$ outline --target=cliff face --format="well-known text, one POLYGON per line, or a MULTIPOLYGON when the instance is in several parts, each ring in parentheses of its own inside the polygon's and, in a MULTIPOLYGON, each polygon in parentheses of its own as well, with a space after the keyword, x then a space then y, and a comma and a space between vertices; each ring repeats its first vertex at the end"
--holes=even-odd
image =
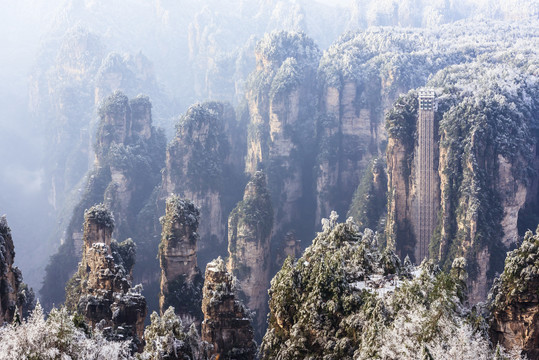
POLYGON ((256 312, 253 324, 257 339, 261 339, 265 331, 267 310, 267 291, 270 281, 270 241, 273 222, 273 211, 269 194, 266 189, 266 177, 260 170, 253 177, 246 187, 243 199, 230 214, 228 225, 228 246, 229 258, 227 264, 228 271, 236 277, 240 283, 241 291, 248 308, 256 312))
POLYGON ((287 232, 295 230, 301 236, 305 235, 305 226, 312 217, 312 208, 309 203, 311 196, 308 189, 312 174, 312 167, 314 160, 314 122, 317 100, 316 85, 314 81, 320 53, 314 42, 302 33, 286 32, 274 32, 264 37, 255 48, 256 69, 250 76, 247 87, 247 97, 250 118, 245 170, 252 175, 258 170, 265 170, 268 175, 268 186, 271 196, 272 203, 280 205, 274 208, 275 218, 274 231, 275 245, 280 246, 287 232))
POLYGON ((190 200, 183 200, 173 194, 166 200, 166 214, 161 220, 163 228, 161 242, 159 246, 159 254, 161 269, 161 275, 159 303, 161 314, 170 306, 174 307, 175 311, 180 317, 186 327, 193 323, 201 324, 202 314, 200 310, 202 299, 202 291, 203 279, 197 264, 197 244, 199 237, 197 231, 199 223, 199 210, 190 200))
POLYGON ((14 264, 15 251, 10 229, 5 216, 0 216, 0 253, 1 257, 0 262, 0 323, 11 322, 17 316, 21 321, 23 317, 27 317, 29 312, 35 307, 35 297, 32 289, 29 289, 27 285, 23 283, 22 273, 14 264))
POLYGON ((249 311, 236 297, 235 278, 226 271, 224 260, 219 258, 207 264, 206 268, 203 295, 202 310, 204 314, 204 320, 202 324, 202 340, 214 345, 211 354, 217 358, 224 359, 251 360, 255 358, 256 350, 256 344, 253 339, 253 330, 249 316, 249 311))
MULTIPOLYGON (((490 329, 493 342, 498 343, 508 349, 521 349, 526 354, 528 359, 533 360, 539 359, 539 325, 539 299, 537 295, 530 293, 519 297, 515 299, 502 310, 496 311, 494 315, 494 319, 490 329)), ((530 283, 530 288, 535 289, 539 286, 539 282, 537 280, 534 284, 530 283)))
POLYGON ((407 97, 398 99, 395 108, 403 111, 391 111, 388 115, 388 122, 395 118, 399 119, 399 124, 403 124, 402 131, 395 133, 389 129, 389 136, 386 154, 387 160, 389 202, 387 226, 386 231, 390 243, 395 245, 396 250, 401 257, 409 256, 412 261, 417 263, 416 258, 416 231, 415 227, 417 214, 415 210, 417 206, 416 171, 417 166, 413 159, 417 151, 417 147, 414 136, 416 129, 418 100, 416 92, 407 97))
POLYGON ((383 31, 361 34, 352 34, 342 37, 327 50, 320 61, 318 76, 321 85, 320 96, 320 114, 317 126, 318 156, 315 167, 316 185, 316 212, 315 223, 319 225, 321 217, 327 217, 332 209, 342 213, 348 210, 351 198, 370 161, 384 152, 384 144, 387 139, 383 118, 384 112, 391 107, 398 94, 408 90, 412 82, 422 83, 413 72, 409 70, 409 78, 403 75, 408 64, 396 62, 389 53, 410 40, 399 34, 389 42, 395 41, 396 48, 381 41, 383 31), (376 50, 377 56, 369 49, 372 45, 376 50), (392 61, 391 67, 386 65, 392 61), (343 57, 343 52, 349 56, 343 57))
POLYGON ((489 302, 491 309, 491 320, 489 332, 493 343, 502 345, 507 349, 520 349, 532 360, 539 359, 539 297, 537 290, 539 283, 539 269, 536 262, 539 257, 539 235, 527 232, 521 247, 509 253, 505 262, 505 268, 500 278, 496 280, 489 296, 489 302))
POLYGON ((128 251, 118 251, 118 245, 112 243, 111 238, 114 227, 114 221, 111 214, 104 205, 96 205, 85 212, 83 256, 78 271, 73 277, 66 288, 66 305, 84 315, 90 326, 94 327, 98 325, 102 328, 111 327, 107 334, 110 338, 119 339, 133 337, 138 347, 144 331, 144 320, 147 313, 146 300, 140 293, 139 287, 131 288, 130 274, 134 263, 134 246, 132 242, 119 246, 126 247, 128 251))
POLYGON ((319 149, 319 156, 316 167, 317 177, 316 181, 317 205, 315 223, 319 223, 321 218, 329 215, 330 211, 334 209, 344 212, 349 205, 349 200, 357 187, 358 182, 372 157, 378 154, 380 141, 384 139, 385 134, 380 127, 380 113, 381 91, 378 78, 360 80, 348 79, 340 86, 329 83, 324 84, 321 107, 323 112, 318 125, 319 149))
POLYGON ((158 280, 144 274, 153 272, 158 266, 153 254, 158 242, 148 235, 154 229, 150 225, 143 227, 157 216, 145 211, 145 206, 151 201, 153 189, 158 185, 161 176, 160 171, 163 165, 165 144, 164 135, 152 126, 151 103, 147 97, 139 96, 130 100, 122 93, 117 92, 103 101, 99 111, 100 122, 96 133, 94 170, 88 174, 86 186, 80 200, 73 210, 70 222, 65 232, 65 239, 57 254, 53 256, 47 269, 42 293, 45 306, 49 306, 53 303, 62 303, 59 290, 70 277, 83 248, 83 235, 79 228, 83 218, 84 210, 99 202, 104 202, 109 209, 114 212, 116 218, 115 237, 121 239, 132 237, 141 248, 139 263, 144 265, 142 271, 137 270, 135 277, 139 280, 145 280, 145 284, 158 280))
POLYGON ((237 128, 234 111, 230 105, 216 102, 209 102, 191 106, 185 115, 180 119, 176 136, 168 146, 166 157, 166 166, 162 178, 162 196, 173 194, 192 200, 201 210, 201 221, 199 229, 200 239, 198 253, 199 260, 203 265, 226 249, 225 240, 226 215, 233 205, 229 204, 229 198, 236 198, 237 187, 242 183, 238 166, 242 151, 237 147, 242 145, 242 132, 237 128))

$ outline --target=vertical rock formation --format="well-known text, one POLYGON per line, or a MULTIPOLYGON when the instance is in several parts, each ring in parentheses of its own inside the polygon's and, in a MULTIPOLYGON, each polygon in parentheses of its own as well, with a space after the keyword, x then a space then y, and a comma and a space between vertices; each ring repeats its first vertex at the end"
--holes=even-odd
POLYGON ((265 170, 268 176, 268 186, 273 204, 280 204, 274 208, 275 215, 274 234, 276 246, 281 245, 286 233, 295 229, 299 236, 311 236, 311 227, 304 225, 309 224, 313 210, 310 202, 312 198, 309 193, 314 159, 314 122, 317 103, 316 70, 321 52, 311 39, 302 33, 280 31, 267 35, 257 44, 255 52, 257 67, 250 77, 247 87, 247 97, 250 117, 246 163, 246 171, 252 175, 258 170, 265 170))
POLYGON ((15 251, 10 229, 5 216, 0 216, 0 323, 11 322, 17 314, 20 319, 27 316, 29 311, 35 306, 35 297, 32 289, 29 289, 27 285, 22 282, 22 273, 14 264, 15 251))
POLYGON ((112 328, 106 333, 110 338, 121 339, 132 337, 138 346, 142 337, 144 329, 144 321, 147 313, 146 300, 140 293, 140 286, 131 288, 130 275, 134 261, 134 245, 131 241, 129 251, 113 252, 111 236, 114 228, 114 220, 111 214, 104 205, 100 204, 92 207, 85 212, 83 256, 78 271, 73 277, 66 288, 66 304, 70 309, 75 309, 85 317, 91 327, 99 326, 112 328))
POLYGON ((503 273, 495 282, 489 297, 492 314, 490 328, 491 339, 493 343, 502 345, 507 349, 513 350, 520 349, 531 360, 539 360, 539 296, 537 292, 539 285, 539 235, 528 232, 520 248, 509 253, 505 262, 505 267, 503 273))
POLYGON ((176 136, 168 146, 166 156, 166 167, 163 173, 162 184, 163 197, 172 194, 177 194, 183 198, 191 199, 201 210, 201 220, 198 232, 200 237, 198 257, 201 264, 205 264, 213 258, 226 251, 225 235, 226 215, 232 208, 240 195, 242 182, 238 168, 239 159, 243 158, 241 150, 236 147, 242 143, 242 132, 236 126, 235 113, 230 105, 216 102, 208 102, 191 106, 178 124, 176 136), (234 199, 233 204, 225 197, 223 193, 234 199))
POLYGON ((207 264, 206 268, 203 295, 202 310, 204 314, 204 320, 202 324, 202 340, 213 345, 212 353, 215 358, 222 359, 251 360, 255 358, 256 344, 253 339, 253 330, 248 310, 236 297, 235 290, 235 278, 226 271, 224 260, 219 258, 207 264))
POLYGON ((273 210, 269 194, 266 188, 266 178, 262 171, 257 171, 246 187, 243 200, 239 203, 229 216, 228 229, 228 246, 229 258, 227 264, 228 271, 236 277, 240 283, 241 290, 248 308, 256 312, 253 325, 257 339, 261 339, 265 331, 267 310, 267 290, 270 284, 270 241, 273 222, 273 210))
POLYGON ((64 241, 57 254, 52 257, 46 272, 44 284, 41 293, 46 307, 63 302, 60 291, 76 268, 76 264, 83 248, 83 235, 80 228, 84 215, 84 210, 97 203, 104 202, 114 213, 116 218, 115 237, 120 239, 131 238, 140 245, 139 264, 143 264, 141 271, 137 270, 134 276, 139 280, 144 280, 145 285, 153 281, 157 284, 158 280, 155 276, 158 270, 158 263, 152 253, 159 242, 147 234, 151 231, 143 228, 141 224, 146 224, 149 219, 154 219, 156 214, 144 213, 145 205, 152 200, 152 192, 159 183, 161 176, 160 171, 164 163, 165 138, 163 134, 152 126, 151 104, 148 97, 142 95, 130 100, 122 92, 116 92, 103 101, 98 111, 100 120, 96 135, 94 170, 88 174, 86 186, 78 203, 73 210, 70 222, 64 234, 64 241))
POLYGON ((111 52, 104 57, 96 74, 94 97, 94 101, 96 105, 108 96, 116 91, 121 91, 126 93, 130 96, 134 96, 142 91, 156 98, 162 96, 159 92, 157 82, 155 77, 152 63, 145 55, 140 52, 135 55, 111 52))
POLYGON ((414 210, 416 194, 416 166, 411 155, 417 152, 414 135, 416 128, 418 103, 416 92, 410 92, 407 97, 397 99, 396 106, 387 114, 388 142, 386 154, 387 158, 389 203, 386 233, 389 241, 396 249, 401 258, 408 256, 416 263, 416 237, 413 227, 415 214, 414 210), (392 125, 398 123, 399 127, 392 125))
MULTIPOLYGON (((142 92, 151 95, 155 102, 165 101, 157 86, 150 61, 140 53, 134 56, 109 53, 101 37, 78 25, 66 31, 64 37, 57 33, 44 44, 30 81, 29 106, 33 119, 46 142, 43 167, 44 173, 43 191, 47 191, 49 203, 52 207, 52 215, 57 221, 53 233, 42 234, 49 240, 36 243, 35 253, 27 257, 40 265, 46 263, 46 259, 59 244, 63 246, 49 261, 45 283, 41 290, 41 300, 46 309, 63 301, 63 290, 65 283, 76 268, 80 255, 82 235, 80 229, 84 210, 94 204, 105 200, 103 194, 111 181, 108 166, 102 163, 94 167, 95 151, 102 151, 95 148, 95 131, 102 119, 95 119, 96 107, 115 90, 120 90, 133 97, 142 92)), ((126 140, 139 155, 157 146, 159 134, 152 130, 152 138, 144 144, 134 145, 128 136, 126 140)), ((123 158, 138 166, 146 163, 153 167, 153 162, 139 157, 131 158, 121 154, 123 158)), ((122 184, 128 184, 130 179, 122 179, 121 174, 115 173, 115 181, 119 186, 118 192, 125 194, 127 188, 122 189, 122 184)), ((117 232, 129 229, 122 216, 114 209, 118 221, 117 232)), ((140 187, 132 200, 142 201, 145 195, 140 187)), ((119 234, 119 238, 136 237, 132 234, 119 234)), ((160 176, 161 163, 153 169, 160 176)), ((164 142, 158 156, 164 158, 164 142)), ((134 218, 140 207, 131 209, 134 218)), ((123 202, 130 197, 123 196, 123 202)), ((151 121, 151 115, 145 119, 151 121)), ((125 203, 118 206, 125 208, 125 203)))
POLYGON ((202 320, 201 310, 203 278, 197 265, 197 244, 199 240, 198 229, 200 211, 190 200, 184 200, 175 195, 171 195, 166 202, 166 214, 161 220, 163 228, 161 242, 159 246, 159 255, 161 271, 159 306, 162 315, 169 306, 173 306, 176 312, 181 318, 183 323, 186 327, 193 323, 200 324, 202 320))

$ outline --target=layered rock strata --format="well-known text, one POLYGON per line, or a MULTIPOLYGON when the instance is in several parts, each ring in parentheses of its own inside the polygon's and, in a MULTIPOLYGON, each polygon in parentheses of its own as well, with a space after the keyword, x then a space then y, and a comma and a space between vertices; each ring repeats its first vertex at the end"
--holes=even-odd
POLYGON ((171 195, 166 202, 166 214, 161 220, 163 228, 159 252, 161 271, 159 306, 161 315, 172 305, 186 327, 193 323, 200 325, 202 318, 202 314, 200 310, 202 299, 202 291, 203 281, 201 273, 197 265, 197 244, 200 238, 197 231, 198 230, 200 211, 191 201, 183 199, 175 195, 171 195))
POLYGON ((131 241, 130 251, 113 252, 114 247, 111 238, 114 227, 114 220, 110 212, 104 205, 100 204, 89 209, 85 212, 83 256, 78 271, 70 281, 66 289, 66 305, 82 314, 91 327, 99 327, 106 330, 108 337, 115 339, 133 338, 136 344, 140 345, 144 329, 144 321, 147 313, 146 300, 140 293, 142 286, 131 287, 130 274, 133 265, 134 255, 126 255, 134 252, 134 246, 131 241))
POLYGON ((253 339, 253 330, 248 309, 236 298, 235 278, 226 271, 223 259, 219 258, 208 264, 206 268, 203 295, 202 310, 204 314, 204 320, 202 324, 202 340, 207 342, 213 346, 212 353, 212 358, 223 359, 249 360, 255 358, 256 344, 253 339))
POLYGON ((270 284, 270 241, 273 222, 273 210, 269 194, 266 188, 266 176, 260 171, 255 173, 253 177, 246 186, 243 200, 239 203, 230 215, 228 225, 228 248, 229 256, 227 264, 228 271, 236 277, 240 283, 242 294, 249 309, 256 312, 253 323, 257 339, 261 339, 265 332, 267 309, 267 290, 270 284))

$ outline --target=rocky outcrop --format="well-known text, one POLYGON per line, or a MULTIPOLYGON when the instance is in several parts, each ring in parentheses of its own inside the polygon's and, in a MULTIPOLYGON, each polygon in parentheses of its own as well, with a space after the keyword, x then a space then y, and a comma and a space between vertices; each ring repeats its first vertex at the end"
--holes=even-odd
POLYGON ((106 330, 106 334, 109 338, 118 339, 133 338, 136 344, 140 346, 144 328, 144 321, 147 313, 146 300, 140 293, 141 286, 131 287, 130 275, 134 261, 134 242, 120 244, 124 251, 118 251, 118 244, 113 243, 111 237, 114 227, 114 220, 110 212, 104 205, 100 204, 89 209, 85 212, 83 256, 78 271, 70 281, 66 289, 66 305, 83 315, 88 323, 92 328, 97 326, 106 330))
POLYGON ((539 359, 539 298, 537 291, 539 284, 539 268, 536 263, 539 258, 539 235, 528 232, 520 248, 509 253, 505 263, 505 268, 500 278, 496 280, 489 296, 491 311, 490 335, 493 343, 501 345, 510 350, 521 350, 531 360, 539 359))
POLYGON ((242 144, 242 132, 237 127, 234 110, 229 104, 214 102, 199 103, 190 107, 185 115, 180 119, 176 136, 168 146, 166 156, 166 166, 162 178, 162 197, 174 194, 189 199, 201 209, 201 221, 198 231, 200 238, 198 253, 198 257, 201 264, 205 264, 218 255, 226 252, 226 214, 231 210, 233 206, 228 199, 233 198, 235 203, 240 195, 237 188, 242 182, 238 168, 242 152, 238 147, 242 144))
POLYGON ((20 321, 28 316, 29 311, 33 309, 35 305, 35 297, 32 289, 29 289, 27 285, 23 283, 22 273, 14 264, 15 250, 10 228, 9 227, 5 216, 1 216, 0 219, 0 323, 11 322, 16 318, 20 321))
MULTIPOLYGON (((117 89, 133 97, 143 92, 151 95, 154 101, 165 102, 156 84, 151 62, 141 53, 134 55, 110 53, 102 37, 78 25, 63 34, 57 33, 48 39, 39 55, 36 67, 30 79, 29 106, 34 122, 45 140, 43 169, 44 173, 42 190, 48 194, 48 200, 53 209, 51 214, 57 221, 52 232, 44 235, 51 238, 49 243, 30 257, 40 264, 46 263, 46 258, 59 245, 63 246, 51 258, 47 267, 44 286, 40 290, 42 303, 46 310, 54 304, 62 303, 65 283, 74 271, 80 258, 82 234, 80 230, 84 209, 103 201, 106 188, 110 184, 111 195, 120 195, 122 203, 117 205, 124 210, 129 207, 128 202, 143 202, 152 190, 141 189, 141 183, 147 183, 145 178, 136 185, 130 184, 130 178, 120 171, 111 176, 109 167, 103 163, 95 164, 95 151, 102 151, 94 144, 103 140, 94 134, 101 120, 96 118, 96 109, 102 101, 107 104, 107 97, 117 89), (140 194, 133 197, 126 194, 133 190, 140 194)), ((114 208, 118 223, 116 230, 119 238, 136 237, 131 223, 125 222, 125 217, 114 208)), ((141 154, 159 144, 159 135, 152 129, 152 138, 142 144, 128 143, 141 154)), ((148 164, 153 167, 156 162, 138 157, 138 163, 124 153, 119 156, 136 166, 148 164)), ((140 173, 156 172, 159 181, 162 162, 150 171, 146 170, 140 173)), ((143 205, 139 203, 130 210, 134 218, 143 205)), ((163 162, 165 144, 163 139, 162 149, 158 153, 163 162)), ((127 136, 125 140, 131 139, 127 133, 112 136, 127 136)), ((145 117, 151 127, 151 114, 145 117)), ((138 130, 126 128, 125 131, 133 130, 133 135, 138 130)), ((110 205, 117 199, 111 198, 110 205)), ((133 108, 132 117, 137 111, 133 108)))
POLYGON ((229 216, 228 229, 228 247, 229 257, 227 263, 227 270, 236 277, 240 284, 242 294, 248 308, 255 312, 253 325, 257 339, 261 339, 265 332, 267 311, 267 290, 270 284, 270 270, 271 266, 270 255, 270 245, 271 231, 273 224, 273 210, 268 192, 266 188, 266 178, 263 172, 255 172, 253 177, 246 186, 243 200, 239 203, 229 216))
POLYGON ((207 264, 206 268, 203 295, 202 310, 204 314, 204 320, 202 324, 202 340, 214 346, 210 354, 217 359, 225 359, 248 360, 255 359, 256 345, 253 339, 253 331, 248 309, 237 299, 236 294, 235 278, 226 271, 223 259, 219 258, 207 264))
POLYGON ((98 111, 100 120, 96 135, 94 170, 88 174, 87 183, 79 203, 74 208, 70 222, 64 234, 64 242, 48 267, 42 292, 45 307, 62 302, 60 290, 75 270, 83 248, 83 235, 80 229, 84 216, 84 211, 96 203, 103 202, 115 214, 116 222, 114 237, 122 239, 131 238, 140 245, 139 264, 144 264, 142 272, 136 271, 135 277, 146 285, 153 281, 159 282, 154 274, 158 271, 158 265, 153 254, 159 240, 151 238, 152 225, 147 229, 143 226, 156 218, 158 214, 145 211, 146 204, 151 201, 153 189, 159 184, 161 175, 160 171, 164 163, 165 138, 163 134, 152 126, 151 104, 148 97, 140 95, 130 100, 122 92, 116 92, 103 101, 98 111), (57 261, 64 266, 56 266, 57 261))
POLYGON ((162 315, 172 305, 180 317, 184 326, 188 327, 193 323, 200 325, 202 318, 201 308, 203 279, 197 264, 197 244, 199 240, 198 229, 200 211, 191 201, 182 199, 175 195, 171 195, 166 202, 166 214, 161 220, 163 229, 159 251, 159 255, 161 270, 161 276, 159 302, 159 307, 162 315))

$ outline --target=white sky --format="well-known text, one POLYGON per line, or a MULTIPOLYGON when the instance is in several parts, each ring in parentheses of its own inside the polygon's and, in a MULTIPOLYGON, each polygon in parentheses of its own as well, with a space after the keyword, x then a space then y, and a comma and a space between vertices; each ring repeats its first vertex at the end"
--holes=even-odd
POLYGON ((351 3, 351 0, 313 0, 316 2, 322 3, 327 5, 336 6, 346 7, 347 5, 351 3))

